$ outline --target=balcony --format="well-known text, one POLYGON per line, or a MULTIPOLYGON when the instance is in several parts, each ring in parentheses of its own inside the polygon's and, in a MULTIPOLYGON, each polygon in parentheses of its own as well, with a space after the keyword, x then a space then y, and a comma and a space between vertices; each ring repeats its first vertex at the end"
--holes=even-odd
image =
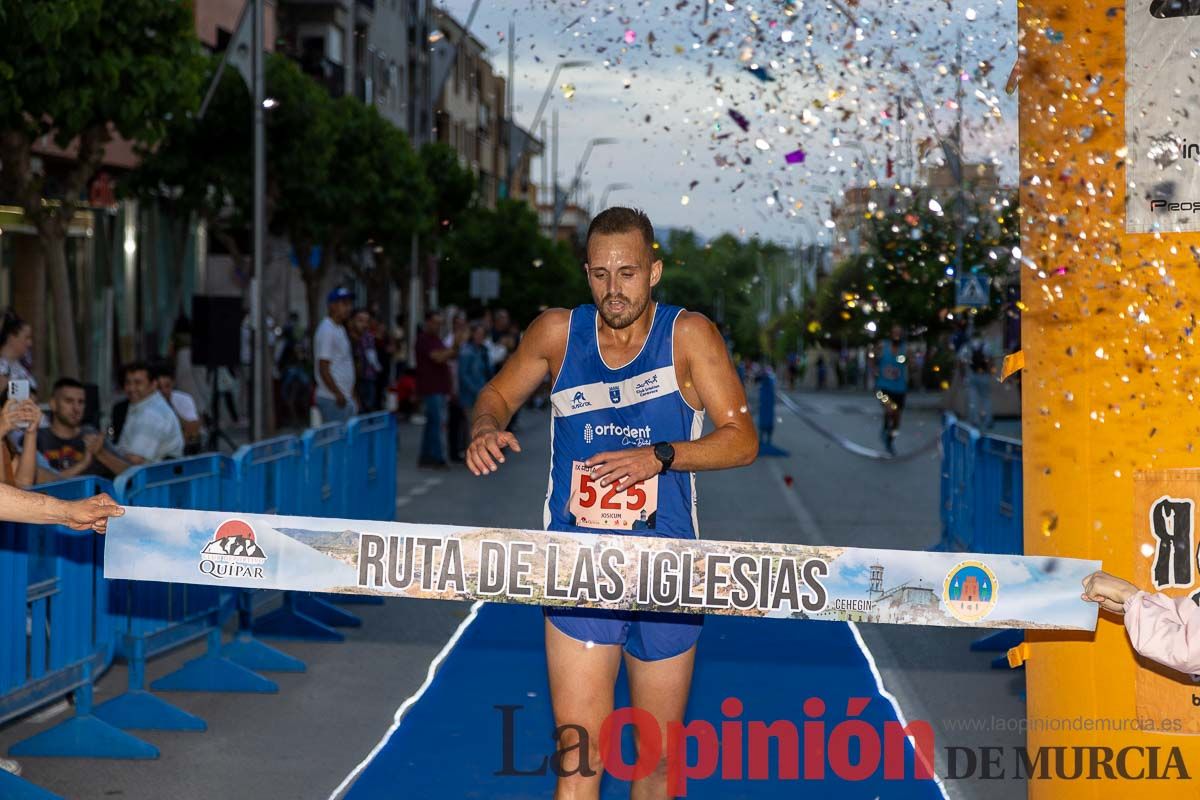
POLYGON ((327 89, 332 97, 341 97, 345 92, 345 67, 328 59, 329 58, 306 55, 299 61, 302 70, 327 89))

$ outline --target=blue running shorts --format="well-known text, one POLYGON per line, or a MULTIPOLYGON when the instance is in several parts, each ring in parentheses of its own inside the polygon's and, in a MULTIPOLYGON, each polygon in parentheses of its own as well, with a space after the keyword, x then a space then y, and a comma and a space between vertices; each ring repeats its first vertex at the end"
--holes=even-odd
POLYGON ((671 658, 685 652, 698 641, 704 622, 704 614, 632 611, 568 607, 543 607, 544 614, 560 632, 579 641, 607 645, 621 645, 626 652, 641 661, 655 661, 671 658))

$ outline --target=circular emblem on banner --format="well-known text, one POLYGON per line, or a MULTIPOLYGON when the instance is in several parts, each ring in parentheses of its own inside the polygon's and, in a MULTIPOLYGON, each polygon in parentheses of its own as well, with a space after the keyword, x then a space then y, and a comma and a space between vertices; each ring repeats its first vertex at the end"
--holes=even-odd
POLYGON ((944 582, 943 600, 951 616, 963 622, 975 622, 988 616, 994 608, 998 598, 999 586, 994 573, 986 564, 978 561, 962 561, 950 570, 944 582))

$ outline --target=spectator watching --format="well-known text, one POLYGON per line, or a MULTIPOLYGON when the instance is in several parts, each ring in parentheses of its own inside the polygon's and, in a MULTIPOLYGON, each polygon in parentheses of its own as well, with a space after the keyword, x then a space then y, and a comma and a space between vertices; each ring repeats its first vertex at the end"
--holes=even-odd
POLYGON ((32 399, 18 400, 8 399, 4 404, 0 417, 0 459, 2 466, 0 473, 0 482, 21 488, 29 488, 36 482, 37 466, 37 434, 43 412, 32 399))
POLYGON ((131 465, 122 459, 99 431, 83 425, 86 403, 84 384, 72 378, 61 378, 54 385, 49 401, 51 421, 49 426, 38 430, 37 447, 50 468, 57 472, 56 478, 66 479, 84 475, 93 475, 110 479, 131 465))
POLYGON ((150 368, 143 362, 134 362, 125 367, 123 375, 124 389, 129 401, 129 407, 124 426, 117 444, 118 451, 124 459, 133 464, 151 463, 183 456, 184 442, 182 429, 177 415, 152 381, 150 368))
POLYGON ((167 401, 179 420, 185 443, 184 454, 195 454, 201 452, 202 424, 194 398, 189 394, 175 388, 175 365, 163 360, 153 367, 153 378, 157 389, 167 401))
POLYGON ((345 327, 352 308, 353 293, 339 286, 327 295, 328 316, 318 326, 314 338, 314 357, 316 361, 316 402, 324 423, 349 420, 357 411, 354 398, 355 378, 355 366, 350 340, 345 327))
POLYGON ((0 326, 0 392, 7 392, 9 379, 23 379, 29 381, 31 392, 36 392, 37 384, 26 363, 33 343, 32 326, 21 318, 10 308, 5 311, 0 326))
POLYGON ((369 312, 364 307, 354 310, 348 327, 352 341, 352 347, 356 376, 356 392, 358 409, 364 413, 369 413, 377 410, 378 381, 383 368, 379 360, 376 341, 369 312))

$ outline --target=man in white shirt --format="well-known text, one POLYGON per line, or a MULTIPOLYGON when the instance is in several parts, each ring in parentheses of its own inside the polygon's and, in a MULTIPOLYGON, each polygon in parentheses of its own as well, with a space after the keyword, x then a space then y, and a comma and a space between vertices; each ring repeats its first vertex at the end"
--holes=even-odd
POLYGON ((117 443, 117 449, 126 460, 134 464, 151 463, 181 457, 184 449, 184 440, 179 418, 153 382, 148 365, 142 362, 135 362, 126 366, 123 380, 125 392, 129 400, 129 407, 125 423, 117 443))
POLYGON ((202 424, 194 398, 189 393, 175 389, 175 367, 168 360, 155 364, 152 376, 157 389, 168 402, 178 418, 180 423, 185 443, 185 454, 199 453, 202 436, 202 424))
POLYGON ((353 294, 347 289, 338 286, 327 295, 328 316, 318 326, 314 338, 314 358, 316 366, 316 402, 324 423, 349 420, 356 412, 357 408, 354 398, 355 370, 351 344, 345 326, 353 308, 353 294))

